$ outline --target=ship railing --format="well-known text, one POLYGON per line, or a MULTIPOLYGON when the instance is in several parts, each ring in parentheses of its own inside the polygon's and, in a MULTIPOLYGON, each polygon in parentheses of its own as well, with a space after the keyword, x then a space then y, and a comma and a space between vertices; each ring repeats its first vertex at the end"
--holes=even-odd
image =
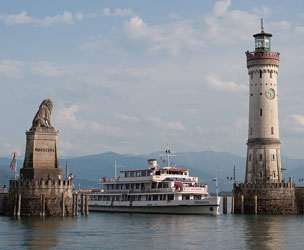
POLYGON ((118 178, 108 178, 104 177, 100 179, 99 180, 99 184, 110 182, 116 182, 120 179, 118 178))

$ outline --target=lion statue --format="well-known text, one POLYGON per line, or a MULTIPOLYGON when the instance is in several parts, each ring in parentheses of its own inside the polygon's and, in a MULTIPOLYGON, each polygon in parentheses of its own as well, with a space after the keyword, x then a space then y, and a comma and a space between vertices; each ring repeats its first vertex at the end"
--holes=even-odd
POLYGON ((49 99, 45 99, 41 104, 33 120, 32 124, 32 128, 42 127, 53 128, 51 124, 51 114, 53 106, 53 104, 51 100, 49 99))

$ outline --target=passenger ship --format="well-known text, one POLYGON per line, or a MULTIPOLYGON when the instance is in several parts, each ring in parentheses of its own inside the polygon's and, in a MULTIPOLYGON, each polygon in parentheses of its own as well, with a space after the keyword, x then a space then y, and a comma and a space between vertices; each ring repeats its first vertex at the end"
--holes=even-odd
POLYGON ((104 177, 100 179, 99 184, 102 184, 104 188, 99 190, 91 190, 91 192, 85 192, 89 197, 89 211, 96 211, 125 212, 148 213, 187 214, 206 214, 215 215, 219 214, 220 197, 211 197, 208 191, 208 185, 199 184, 198 177, 191 177, 188 169, 177 168, 174 166, 170 166, 170 151, 168 148, 166 151, 168 166, 163 168, 158 165, 157 160, 153 159, 148 159, 148 168, 143 170, 134 170, 120 171, 120 176, 117 178, 108 178, 104 177))

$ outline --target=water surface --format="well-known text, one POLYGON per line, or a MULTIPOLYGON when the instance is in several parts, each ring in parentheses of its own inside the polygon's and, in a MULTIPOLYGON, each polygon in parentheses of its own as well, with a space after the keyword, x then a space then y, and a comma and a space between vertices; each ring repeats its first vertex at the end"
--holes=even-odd
POLYGON ((19 220, 9 217, 0 217, 0 248, 5 249, 123 249, 242 249, 304 249, 304 236, 303 231, 304 215, 279 216, 251 215, 240 215, 222 214, 218 216, 188 215, 131 214, 127 213, 99 213, 95 212, 86 217, 81 215, 76 218, 59 218, 53 217, 44 219, 37 217, 23 217, 19 220))

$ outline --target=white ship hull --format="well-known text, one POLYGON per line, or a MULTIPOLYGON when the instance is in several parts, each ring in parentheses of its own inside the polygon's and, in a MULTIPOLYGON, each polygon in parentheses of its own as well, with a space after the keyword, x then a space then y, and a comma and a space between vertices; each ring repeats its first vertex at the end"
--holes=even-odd
POLYGON ((167 201, 132 201, 134 202, 126 201, 123 202, 119 201, 112 201, 114 202, 106 201, 89 201, 89 211, 114 212, 142 213, 152 213, 175 214, 199 214, 218 215, 219 213, 220 197, 215 198, 208 198, 201 200, 173 200, 169 202, 167 201))

